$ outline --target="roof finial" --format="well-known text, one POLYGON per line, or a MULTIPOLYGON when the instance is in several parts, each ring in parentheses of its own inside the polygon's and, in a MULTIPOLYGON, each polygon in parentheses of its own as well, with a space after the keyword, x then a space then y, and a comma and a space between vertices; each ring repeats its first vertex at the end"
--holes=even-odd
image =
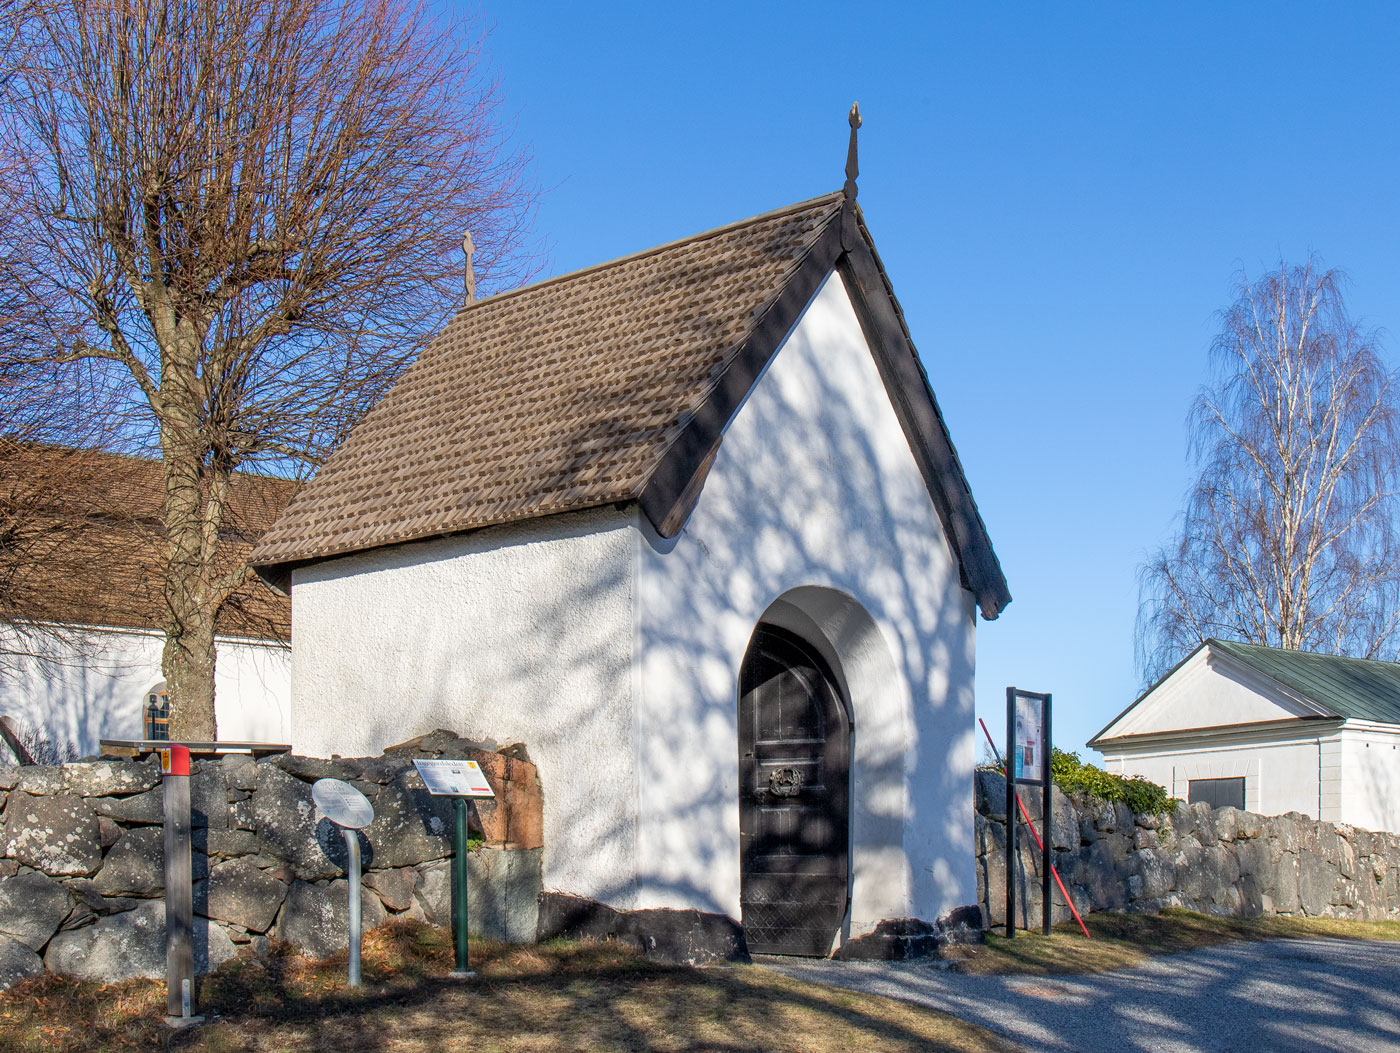
POLYGON ((857 102, 853 102, 849 112, 848 121, 851 129, 850 134, 847 159, 845 171, 846 177, 844 188, 845 197, 853 202, 857 196, 857 178, 859 173, 857 157, 857 131, 860 127, 862 122, 857 102))
POLYGON ((465 234, 462 245, 465 257, 464 281, 465 287, 465 300, 468 304, 476 300, 476 283, 473 266, 474 243, 469 229, 465 234))

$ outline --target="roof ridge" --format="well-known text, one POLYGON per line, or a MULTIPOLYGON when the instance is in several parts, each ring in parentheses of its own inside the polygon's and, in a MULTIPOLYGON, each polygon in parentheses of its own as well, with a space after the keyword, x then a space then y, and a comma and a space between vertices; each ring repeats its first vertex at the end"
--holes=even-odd
POLYGON ((1400 667, 1400 663, 1392 660, 1340 654, 1295 648, 1289 648, 1249 641, 1233 640, 1212 637, 1204 641, 1217 646, 1234 647, 1242 647, 1300 656, 1307 660, 1340 660, 1370 663, 1391 668, 1400 667))
POLYGON ((679 238, 636 252, 574 270, 464 304, 455 309, 448 325, 467 311, 498 303, 551 285, 568 281, 665 252, 684 245, 694 244, 735 231, 744 227, 816 206, 824 202, 835 204, 844 201, 844 192, 838 190, 752 216, 744 219, 679 238))

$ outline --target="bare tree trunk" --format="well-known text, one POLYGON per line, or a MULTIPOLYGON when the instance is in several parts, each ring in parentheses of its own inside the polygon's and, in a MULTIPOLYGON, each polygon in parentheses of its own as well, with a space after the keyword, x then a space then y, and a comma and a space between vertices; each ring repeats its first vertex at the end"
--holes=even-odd
POLYGON ((164 591, 166 640, 162 656, 162 670, 171 702, 171 737, 193 741, 215 741, 217 732, 214 707, 215 621, 221 597, 211 588, 209 562, 205 557, 205 536, 201 527, 205 516, 200 453, 192 436, 192 427, 173 406, 179 400, 171 399, 162 438, 165 490, 165 529, 167 548, 167 566, 164 591))

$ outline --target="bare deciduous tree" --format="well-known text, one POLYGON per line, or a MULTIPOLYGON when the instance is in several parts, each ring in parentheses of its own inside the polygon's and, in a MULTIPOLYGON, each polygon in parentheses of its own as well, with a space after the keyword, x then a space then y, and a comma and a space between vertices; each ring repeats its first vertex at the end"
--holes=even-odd
POLYGON ((255 466, 290 474, 315 465, 400 373, 462 295, 460 242, 472 230, 478 280, 488 286, 507 286, 529 262, 521 248, 533 195, 521 180, 523 159, 503 142, 495 86, 483 77, 478 46, 393 0, 56 0, 29 13, 16 52, 21 60, 7 90, 5 132, 18 147, 17 244, 22 250, 3 280, 20 282, 45 332, 26 346, 49 363, 82 363, 126 394, 122 435, 159 453, 164 465, 165 627, 164 672, 172 697, 172 734, 189 739, 214 738, 214 631, 216 611, 249 572, 219 555, 231 473, 255 466))
POLYGON ((1336 272, 1325 270, 1314 260, 1302 266, 1281 265, 1256 283, 1240 278, 1238 299, 1226 312, 1212 351, 1216 380, 1199 395, 1190 418, 1192 453, 1200 468, 1177 538, 1142 568, 1137 659, 1146 680, 1154 680, 1206 638, 1217 636, 1276 646, 1366 657, 1394 657, 1400 616, 1400 574, 1395 532, 1400 457, 1396 381, 1379 356, 1376 334, 1361 330, 1347 315, 1336 272))

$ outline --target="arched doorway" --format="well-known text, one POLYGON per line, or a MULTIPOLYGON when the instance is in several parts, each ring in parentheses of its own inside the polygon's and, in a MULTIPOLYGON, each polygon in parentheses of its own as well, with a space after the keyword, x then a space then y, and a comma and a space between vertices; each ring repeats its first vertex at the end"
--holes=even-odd
POLYGON ((741 919, 751 952, 825 957, 845 919, 848 903, 850 860, 850 712, 829 666, 813 646, 796 634, 769 624, 758 625, 741 666, 739 696, 741 919))

